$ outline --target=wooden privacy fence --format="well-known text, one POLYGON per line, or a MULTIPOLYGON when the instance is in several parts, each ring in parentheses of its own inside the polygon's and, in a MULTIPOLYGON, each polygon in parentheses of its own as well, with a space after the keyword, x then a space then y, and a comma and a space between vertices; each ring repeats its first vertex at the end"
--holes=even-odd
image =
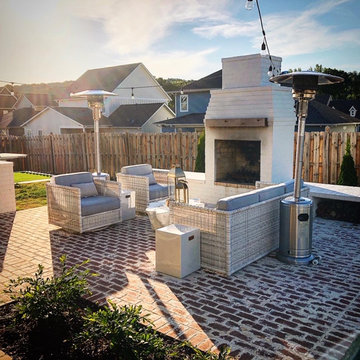
MULTIPOLYGON (((360 133, 331 132, 305 132, 304 149, 304 155, 303 160, 304 164, 303 171, 303 179, 307 181, 319 183, 336 184, 339 177, 341 164, 345 153, 347 139, 350 139, 351 154, 354 160, 358 178, 360 181, 360 133)), ((295 133, 294 140, 294 160, 296 147, 297 133, 295 133)))
MULTIPOLYGON (((155 168, 169 168, 174 164, 179 164, 184 170, 191 171, 195 168, 197 149, 198 133, 165 133, 159 134, 137 133, 100 133, 100 146, 102 170, 108 173, 114 179, 122 166, 143 163, 149 163, 155 168)), ((94 135, 89 133, 54 135, 30 137, 0 137, 0 152, 27 153, 26 160, 15 160, 15 170, 27 170, 45 173, 54 174, 82 171, 94 171, 95 167, 94 142, 94 135)))
MULTIPOLYGON (((143 163, 149 163, 155 168, 169 168, 175 163, 179 164, 184 170, 193 171, 195 167, 198 133, 170 133, 157 134, 135 133, 104 133, 100 135, 102 168, 114 178, 116 173, 120 171, 122 166, 143 163)), ((0 137, 0 152, 28 153, 27 159, 15 160, 15 170, 28 170, 54 174, 81 171, 93 171, 95 167, 94 150, 94 138, 92 133, 84 133, 80 134, 55 135, 32 137, 0 137)), ((350 138, 351 152, 354 159, 358 177, 360 181, 360 133, 305 132, 303 179, 306 181, 335 184, 339 176, 341 163, 345 152, 347 139, 350 138)), ((297 134, 295 132, 294 141, 294 154, 295 154, 297 134)))

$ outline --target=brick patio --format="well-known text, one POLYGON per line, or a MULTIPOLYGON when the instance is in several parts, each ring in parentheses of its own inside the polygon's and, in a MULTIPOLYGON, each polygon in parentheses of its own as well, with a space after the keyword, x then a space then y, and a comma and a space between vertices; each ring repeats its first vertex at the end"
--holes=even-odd
POLYGON ((0 215, 0 283, 2 288, 9 278, 34 274, 39 263, 44 264, 47 275, 55 274, 59 268, 59 256, 67 254, 69 264, 75 264, 89 258, 91 262, 87 267, 101 275, 91 279, 92 300, 103 303, 109 298, 120 304, 141 304, 159 330, 169 335, 188 340, 202 349, 214 349, 224 343, 229 344, 238 359, 341 359, 360 329, 360 226, 344 222, 338 222, 320 219, 315 220, 313 245, 323 261, 317 266, 293 266, 280 263, 272 254, 239 271, 230 278, 226 278, 200 270, 183 279, 178 279, 156 273, 154 269, 155 249, 155 237, 147 217, 139 217, 96 232, 80 235, 70 234, 56 227, 47 224, 47 207, 18 211, 15 215, 0 215))

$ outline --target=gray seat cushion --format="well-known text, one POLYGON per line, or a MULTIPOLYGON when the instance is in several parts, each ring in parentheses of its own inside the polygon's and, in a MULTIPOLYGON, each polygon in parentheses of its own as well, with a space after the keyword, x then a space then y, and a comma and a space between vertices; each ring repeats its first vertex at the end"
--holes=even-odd
POLYGON ((259 202, 271 199, 279 196, 284 195, 285 191, 285 186, 283 185, 275 185, 277 186, 273 186, 262 189, 259 192, 259 202))
POLYGON ((86 216, 100 213, 113 210, 120 208, 120 199, 116 197, 104 196, 95 196, 91 197, 81 198, 81 215, 86 216))
POLYGON ((237 195, 232 196, 220 199, 217 203, 217 206, 218 210, 230 211, 245 207, 253 204, 259 202, 259 196, 258 192, 253 192, 255 193, 248 193, 237 195))
POLYGON ((67 186, 71 186, 72 184, 93 182, 93 178, 91 173, 89 172, 79 172, 77 173, 73 173, 57 175, 52 177, 51 179, 51 183, 55 183, 57 185, 67 186))
POLYGON ((159 198, 166 197, 168 196, 168 188, 169 187, 158 184, 154 184, 149 186, 149 199, 152 200, 159 198))

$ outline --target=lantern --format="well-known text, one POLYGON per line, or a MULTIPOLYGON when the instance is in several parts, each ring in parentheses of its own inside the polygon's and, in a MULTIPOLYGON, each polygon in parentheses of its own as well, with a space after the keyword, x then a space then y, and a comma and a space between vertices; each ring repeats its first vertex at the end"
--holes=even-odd
POLYGON ((189 203, 189 191, 185 175, 183 170, 177 165, 172 167, 167 176, 168 189, 169 195, 170 200, 178 202, 189 203))

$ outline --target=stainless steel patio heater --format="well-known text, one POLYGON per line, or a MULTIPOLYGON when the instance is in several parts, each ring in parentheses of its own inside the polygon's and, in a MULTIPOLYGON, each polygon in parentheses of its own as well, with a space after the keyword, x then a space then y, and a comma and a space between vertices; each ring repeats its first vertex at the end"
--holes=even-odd
POLYGON ((296 72, 283 74, 270 78, 270 81, 285 86, 292 87, 292 91, 293 97, 297 102, 296 114, 298 119, 298 130, 296 154, 295 167, 294 192, 294 196, 282 200, 280 206, 280 238, 279 249, 277 256, 280 261, 291 264, 309 264, 310 262, 317 263, 317 260, 312 253, 312 234, 313 212, 313 203, 311 199, 301 197, 301 180, 303 164, 303 158, 305 127, 306 118, 308 113, 308 102, 314 98, 319 85, 328 85, 342 82, 343 78, 331 75, 315 72, 308 71, 306 72, 296 72))
POLYGON ((88 106, 92 109, 93 118, 94 122, 95 148, 95 166, 96 172, 92 174, 94 178, 101 179, 105 180, 109 178, 109 174, 101 172, 100 142, 99 133, 99 123, 101 116, 101 111, 104 105, 104 98, 110 96, 118 96, 114 93, 101 90, 87 90, 79 92, 70 94, 71 98, 72 97, 86 98, 88 102, 88 106))

